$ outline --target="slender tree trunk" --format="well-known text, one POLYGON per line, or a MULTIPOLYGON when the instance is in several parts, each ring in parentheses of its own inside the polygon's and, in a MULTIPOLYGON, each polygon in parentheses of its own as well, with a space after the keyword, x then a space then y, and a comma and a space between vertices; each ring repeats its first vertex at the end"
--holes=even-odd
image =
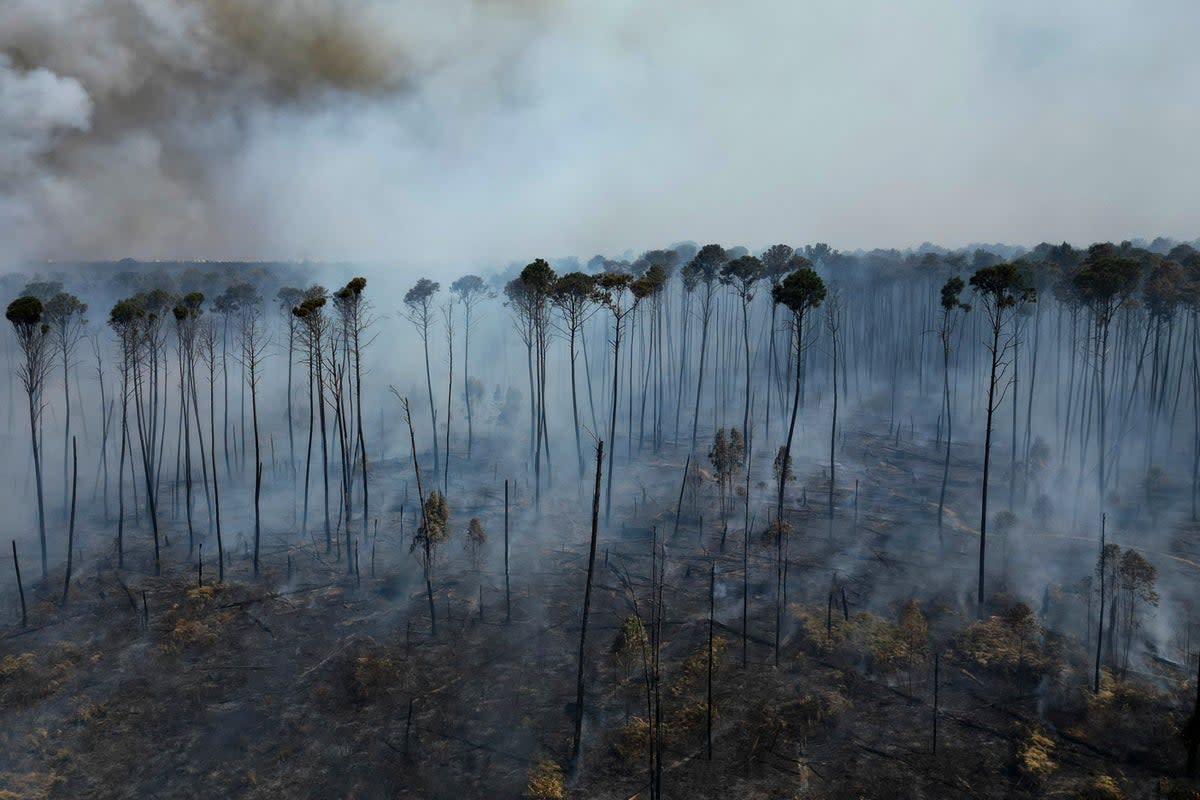
POLYGON ((1106 596, 1106 590, 1105 583, 1107 570, 1105 561, 1106 557, 1105 543, 1106 535, 1106 515, 1102 514, 1100 553, 1100 587, 1098 625, 1096 652, 1094 668, 1093 692, 1098 694, 1100 690, 1101 658, 1104 636, 1104 608, 1106 596))
POLYGON ((316 374, 318 414, 320 427, 323 486, 324 529, 326 544, 326 553, 331 553, 333 544, 330 511, 329 486, 329 463, 327 425, 325 403, 325 385, 323 355, 319 338, 315 346, 317 361, 315 370, 316 374))
POLYGON ((426 507, 415 442, 415 435, 408 401, 404 398, 403 405, 406 419, 410 434, 410 442, 415 476, 417 484, 422 521, 422 525, 426 533, 423 551, 423 566, 424 578, 426 583, 428 603, 431 617, 431 634, 432 638, 437 638, 436 614, 431 575, 432 567, 432 551, 429 536, 429 531, 426 507))
POLYGON ((945 454, 939 497, 937 519, 938 523, 939 547, 941 546, 944 520, 944 512, 948 481, 951 454, 952 434, 952 408, 949 377, 950 355, 949 337, 950 333, 948 318, 943 324, 943 374, 944 378, 943 395, 943 411, 946 429, 945 454))
POLYGON ((296 321, 288 309, 288 363, 287 394, 286 398, 289 448, 289 466, 293 480, 293 487, 296 474, 294 436, 293 399, 293 379, 295 344, 295 337, 296 321))
POLYGON ((448 368, 446 430, 445 439, 445 461, 443 467, 444 473, 443 478, 443 493, 448 493, 448 478, 450 455, 450 444, 452 408, 453 364, 453 330, 452 305, 447 305, 447 332, 448 354, 449 361, 448 368))
POLYGON ((710 595, 708 629, 707 662, 707 688, 706 721, 707 759, 710 763, 713 759, 712 736, 713 706, 713 640, 715 616, 715 562, 711 562, 710 567, 710 595))
POLYGON ((11 541, 13 563, 14 567, 15 577, 18 589, 21 607, 21 625, 23 629, 28 626, 27 609, 25 595, 21 575, 15 539, 11 541))
POLYGON ((776 319, 777 305, 771 302, 771 311, 769 321, 768 344, 768 359, 766 414, 764 421, 765 426, 764 435, 764 441, 770 443, 771 412, 771 399, 774 382, 775 363, 776 359, 775 351, 776 339, 776 319))
POLYGON ((584 475, 585 465, 582 448, 580 430, 577 396, 576 367, 576 345, 577 327, 572 325, 569 331, 569 352, 572 407, 574 430, 577 449, 577 459, 579 476, 582 481, 584 475))
POLYGON ((1000 358, 999 347, 1000 323, 993 324, 990 377, 988 384, 981 506, 980 538, 978 568, 977 615, 982 620, 985 598, 985 562, 989 475, 994 413, 998 363, 1000 358))
POLYGON ((698 370, 696 399, 694 412, 691 448, 694 452, 697 443, 698 427, 698 417, 702 393, 710 316, 712 290, 709 286, 707 296, 703 303, 701 324, 702 330, 701 345, 698 370))
POLYGON ((592 505, 592 517, 588 567, 584 595, 577 674, 577 689, 575 709, 574 734, 571 761, 573 765, 577 764, 581 748, 585 685, 585 650, 597 545, 601 480, 603 469, 604 441, 598 440, 596 450, 596 472, 592 505))
POLYGON ((221 353, 223 393, 224 457, 227 473, 227 477, 231 477, 231 469, 229 427, 229 394, 228 371, 228 332, 229 326, 228 313, 224 313, 223 318, 222 349, 221 353))
MULTIPOLYGON (((151 389, 148 401, 143 401, 143 390, 141 386, 140 371, 135 366, 134 373, 135 410, 138 425, 139 443, 142 456, 148 511, 150 515, 154 546, 155 575, 160 573, 161 569, 159 528, 157 515, 154 456, 154 434, 156 411, 154 404, 155 391, 151 389), (147 402, 152 406, 148 410, 145 406, 147 402)), ((156 383, 156 379, 152 372, 149 378, 156 383)))
POLYGON ((69 361, 69 332, 63 332, 62 341, 62 353, 64 388, 65 426, 64 433, 63 468, 64 516, 67 512, 68 500, 67 496, 68 486, 68 463, 69 451, 72 445, 71 426, 70 380, 69 361))
POLYGON ((437 434, 436 409, 432 387, 432 383, 428 339, 428 320, 423 322, 422 334, 427 382, 428 399, 430 408, 434 457, 435 461, 434 468, 434 476, 440 470, 440 459, 437 434))
POLYGON ((212 473, 213 507, 218 553, 218 580, 223 583, 224 577, 224 554, 219 493, 219 481, 217 471, 217 464, 215 430, 215 360, 210 351, 209 358, 210 442, 211 446, 209 455, 212 473))
POLYGON ((785 489, 787 477, 790 470, 791 452, 798 409, 800 404, 801 378, 801 362, 803 351, 803 330, 804 314, 794 314, 793 323, 795 340, 796 368, 794 378, 794 393, 787 437, 779 469, 776 544, 777 575, 774 654, 775 666, 779 664, 782 625, 784 578, 783 544, 787 534, 787 524, 785 514, 785 489))
MULTIPOLYGON (((254 493, 254 538, 253 571, 256 578, 260 574, 261 521, 261 505, 260 501, 263 467, 257 409, 257 354, 252 351, 249 355, 249 376, 253 434, 256 470, 254 493)), ((257 345, 252 342, 252 350, 257 345)))
POLYGON ((48 565, 43 482, 40 445, 38 431, 38 412, 35 390, 27 391, 30 420, 31 437, 37 497, 40 554, 43 580, 48 577, 48 565))
POLYGON ((506 478, 504 486, 504 551, 506 618, 506 624, 511 621, 511 595, 509 561, 510 557, 509 532, 509 480, 506 478))
POLYGON ((362 530, 363 540, 367 539, 369 508, 368 468, 362 410, 362 382, 361 359, 360 326, 356 315, 353 334, 354 340, 355 386, 356 415, 358 446, 360 452, 363 501, 362 530))
POLYGON ((838 364, 838 334, 836 316, 836 310, 831 303, 829 307, 832 354, 832 377, 833 399, 832 418, 830 440, 830 473, 828 502, 829 534, 832 539, 833 528, 836 465, 835 458, 838 406, 837 368, 838 364))
POLYGON ((467 457, 469 462, 472 454, 473 442, 473 416, 469 369, 469 353, 470 331, 472 326, 470 305, 465 306, 464 333, 463 368, 464 376, 464 396, 468 429, 467 457))
POLYGON ((118 569, 124 569, 124 557, 123 538, 125 518, 124 469, 129 434, 128 427, 128 365, 127 356, 123 355, 125 362, 122 368, 122 396, 121 441, 118 474, 118 510, 117 543, 118 569))
POLYGON ((63 604, 67 602, 72 574, 73 558, 75 543, 75 518, 78 476, 77 445, 73 436, 71 442, 73 467, 70 489, 69 523, 67 549, 67 560, 64 583, 63 604))
POLYGON ((612 391, 612 399, 608 459, 608 481, 606 489, 605 518, 606 524, 610 518, 613 476, 613 459, 615 435, 615 428, 617 416, 619 397, 618 387, 619 383, 619 359, 622 329, 622 318, 618 315, 614 315, 615 322, 614 329, 614 357, 612 391))

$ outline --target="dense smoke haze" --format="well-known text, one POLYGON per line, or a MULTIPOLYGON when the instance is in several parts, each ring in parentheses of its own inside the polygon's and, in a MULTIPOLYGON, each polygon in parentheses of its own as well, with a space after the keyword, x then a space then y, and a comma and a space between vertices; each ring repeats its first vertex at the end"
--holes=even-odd
POLYGON ((984 241, 1101 240, 1160 235, 1194 237, 1196 162, 1186 156, 1200 129, 1200 114, 1188 100, 1200 73, 1190 40, 1200 16, 1194 3, 1072 2, 854 4, 589 3, 553 0, 454 0, 445 3, 213 0, 10 0, 0 8, 0 230, 8 263, 47 258, 365 258, 401 266, 504 263, 540 253, 620 252, 698 236, 762 246, 788 236, 852 248, 984 241))

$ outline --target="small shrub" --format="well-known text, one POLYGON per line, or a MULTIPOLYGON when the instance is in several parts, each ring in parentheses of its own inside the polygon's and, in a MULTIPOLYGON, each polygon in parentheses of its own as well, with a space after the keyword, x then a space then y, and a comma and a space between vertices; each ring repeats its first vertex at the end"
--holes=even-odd
POLYGON ((1001 614, 973 623, 955 641, 955 648, 959 657, 980 667, 1011 676, 1040 677, 1054 670, 1057 659, 1040 644, 1041 631, 1033 617, 1031 609, 1023 603, 1017 603, 1001 614))
MULTIPOLYGON (((686 657, 680 666, 678 673, 674 681, 670 684, 669 691, 673 696, 678 697, 704 685, 707 677, 708 659, 708 647, 706 643, 686 657)), ((715 636, 712 642, 712 654, 715 673, 721 663, 723 654, 728 643, 723 637, 715 636)))
POLYGON ((623 622, 612 645, 612 651, 620 665, 627 670, 640 663, 643 657, 643 650, 648 644, 647 634, 644 625, 636 614, 629 614, 623 622))
POLYGON ((30 652, 0 657, 0 706, 17 706, 30 703, 53 694, 59 690, 75 668, 85 657, 75 645, 64 643, 53 648, 41 658, 30 652), (47 667, 41 666, 48 663, 52 666, 47 667))
POLYGON ((1057 765, 1052 757, 1055 745, 1053 741, 1038 729, 1028 729, 1018 746, 1016 767, 1019 773, 1024 777, 1039 784, 1057 769, 1057 765))
POLYGON ((1124 795, 1115 779, 1107 775, 1098 775, 1093 777, 1077 790, 1075 797, 1079 800, 1124 800, 1124 795))
POLYGON ((344 687, 351 700, 358 703, 365 703, 379 698, 391 691, 398 679, 398 670, 390 655, 380 646, 372 640, 366 640, 356 647, 351 648, 344 663, 344 687))
POLYGON ((635 761, 643 756, 648 750, 650 730, 649 722, 644 718, 637 716, 633 716, 617 730, 616 738, 613 746, 618 755, 623 759, 629 761, 635 761))
POLYGON ((0 772, 0 800, 44 800, 50 797, 54 790, 66 782, 62 775, 52 772, 0 772))
POLYGON ((818 689, 803 694, 794 706, 794 710, 790 715, 799 720, 804 725, 805 729, 811 731, 821 724, 833 719, 852 708, 852 703, 837 687, 826 690, 818 689))
POLYGON ((1160 778, 1156 786, 1156 792, 1155 797, 1165 800, 1200 800, 1200 790, 1195 789, 1185 784, 1183 785, 1174 782, 1166 778, 1160 778))
POLYGON ((554 761, 550 759, 542 759, 529 771, 526 793, 530 800, 563 800, 565 792, 564 778, 562 768, 554 761))

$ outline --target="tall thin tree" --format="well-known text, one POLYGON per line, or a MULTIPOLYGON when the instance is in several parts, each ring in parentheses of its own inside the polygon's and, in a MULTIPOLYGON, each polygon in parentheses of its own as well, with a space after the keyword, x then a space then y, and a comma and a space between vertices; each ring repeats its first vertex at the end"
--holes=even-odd
POLYGON ((976 270, 970 280, 970 285, 980 298, 988 321, 987 338, 984 343, 990 357, 990 369, 987 387, 985 439, 981 497, 981 512, 978 572, 977 611, 982 618, 985 595, 985 566, 988 496, 991 448, 994 416, 1010 379, 1008 356, 1015 344, 1015 334, 1011 329, 1011 321, 1021 306, 1036 301, 1036 290, 1029 286, 1022 269, 1014 263, 1002 263, 976 270))
POLYGON ((45 382, 51 366, 51 352, 50 327, 45 320, 45 307, 38 298, 27 295, 14 300, 7 306, 6 317, 13 326, 21 353, 21 360, 16 369, 27 397, 37 497, 37 506, 42 574, 43 578, 48 577, 48 565, 44 498, 40 443, 41 420, 45 382))
POLYGON ((432 386, 429 346, 429 333, 434 311, 433 298, 440 288, 440 284, 422 277, 405 295, 404 300, 406 317, 416 329, 423 345, 428 397, 430 412, 435 474, 440 471, 440 459, 437 435, 437 413, 432 386))

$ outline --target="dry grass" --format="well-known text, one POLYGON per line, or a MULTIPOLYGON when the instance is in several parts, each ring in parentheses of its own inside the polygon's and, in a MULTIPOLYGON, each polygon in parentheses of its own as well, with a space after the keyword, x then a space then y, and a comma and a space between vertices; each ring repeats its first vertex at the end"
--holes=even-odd
POLYGON ((1088 780, 1075 794, 1076 800, 1125 800, 1125 796, 1116 780, 1108 775, 1097 775, 1088 780))
POLYGON ((1037 678, 1055 671, 1059 664, 1057 655, 1044 646, 1041 628, 1036 623, 1028 606, 1019 603, 1001 615, 995 615, 972 624, 954 640, 955 652, 961 659, 974 666, 1011 677, 1037 678))
POLYGON ((17 707, 25 705, 54 694, 59 691, 78 665, 85 659, 83 653, 73 645, 61 642, 41 657, 29 652, 6 656, 0 659, 0 705, 17 707))
POLYGON ((65 779, 59 774, 55 772, 0 772, 0 800, 44 800, 52 795, 56 787, 65 783, 65 779))
POLYGON ((1027 730, 1017 746, 1016 761, 1017 771, 1024 777, 1037 784, 1044 782, 1059 767, 1053 758, 1055 743, 1040 730, 1031 728, 1027 730))
POLYGON ((565 795, 565 787, 563 771, 557 763, 550 759, 541 759, 529 772, 526 794, 530 800, 562 800, 565 795))

